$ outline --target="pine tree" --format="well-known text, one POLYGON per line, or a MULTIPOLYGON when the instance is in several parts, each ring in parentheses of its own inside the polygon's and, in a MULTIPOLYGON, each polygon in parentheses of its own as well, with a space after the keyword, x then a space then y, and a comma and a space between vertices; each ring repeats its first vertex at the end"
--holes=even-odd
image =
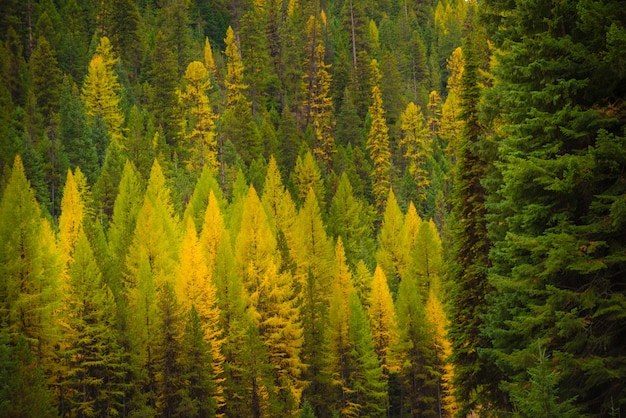
POLYGON ((70 81, 68 77, 64 77, 60 100, 59 125, 58 135, 71 169, 78 167, 85 173, 91 184, 94 183, 99 172, 99 157, 93 139, 92 132, 88 124, 84 106, 80 98, 77 86, 70 81))
POLYGON ((187 67, 184 76, 187 81, 185 89, 180 96, 184 107, 189 108, 189 116, 184 118, 183 123, 184 148, 181 153, 187 164, 187 169, 198 176, 205 165, 216 173, 218 168, 217 147, 214 129, 215 119, 208 100, 207 93, 211 88, 211 84, 208 78, 208 71, 200 61, 193 61, 187 67))
POLYGON ((62 83, 62 73, 58 66, 56 55, 49 42, 45 37, 40 36, 35 49, 29 61, 31 82, 31 86, 36 97, 36 104, 38 109, 44 117, 47 127, 54 121, 54 115, 59 111, 59 99, 62 83))
POLYGON ((420 201, 416 203, 420 206, 426 199, 426 188, 429 186, 430 182, 426 168, 426 163, 432 151, 431 140, 430 136, 421 108, 410 102, 401 116, 401 126, 403 137, 399 144, 405 148, 404 156, 408 161, 408 168, 410 173, 413 177, 418 189, 418 194, 420 201))
POLYGON ((385 118, 385 110, 384 110, 380 88, 381 77, 376 60, 372 60, 372 72, 374 80, 372 90, 372 102, 369 111, 372 121, 371 127, 367 139, 367 148, 374 166, 374 170, 372 174, 372 187, 377 209, 381 214, 384 210, 391 179, 390 177, 391 157, 389 143, 388 129, 385 118))

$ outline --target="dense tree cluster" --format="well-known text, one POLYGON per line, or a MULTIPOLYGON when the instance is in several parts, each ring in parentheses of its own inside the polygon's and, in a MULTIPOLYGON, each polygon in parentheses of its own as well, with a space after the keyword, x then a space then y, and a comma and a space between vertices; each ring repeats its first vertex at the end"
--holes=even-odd
POLYGON ((162 0, 35 0, 2 2, 0 27, 0 416, 301 416, 620 416, 626 414, 625 253, 626 85, 624 9, 618 1, 402 0, 162 0))

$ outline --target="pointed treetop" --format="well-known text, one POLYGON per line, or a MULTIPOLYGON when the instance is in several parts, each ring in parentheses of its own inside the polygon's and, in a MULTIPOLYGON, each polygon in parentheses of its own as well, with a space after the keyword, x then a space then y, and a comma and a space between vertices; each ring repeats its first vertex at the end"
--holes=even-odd
POLYGON ((206 68, 213 77, 215 77, 217 70, 216 65, 214 60, 212 48, 210 43, 208 37, 205 37, 204 56, 204 63, 206 68))

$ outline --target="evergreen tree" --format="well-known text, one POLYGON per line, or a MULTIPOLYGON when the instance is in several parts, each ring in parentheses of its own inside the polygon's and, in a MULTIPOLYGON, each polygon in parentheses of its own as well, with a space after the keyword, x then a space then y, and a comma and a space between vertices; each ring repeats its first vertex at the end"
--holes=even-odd
POLYGON ((58 136, 68 160, 70 168, 74 169, 79 166, 85 173, 91 184, 95 183, 99 170, 99 161, 97 151, 93 139, 92 132, 88 124, 84 106, 80 98, 77 86, 66 77, 63 79, 63 87, 61 92, 58 136))
POLYGON ((310 190, 312 189, 321 208, 325 208, 325 200, 324 185, 319 167, 315 159, 310 151, 307 151, 304 157, 299 156, 296 162, 292 176, 293 176, 292 180, 297 190, 297 195, 299 203, 302 204, 305 200, 310 190))
POLYGON ((155 45, 152 54, 152 64, 148 72, 151 87, 149 97, 148 107, 153 114, 155 127, 160 128, 165 136, 165 142, 170 145, 177 146, 180 132, 179 117, 177 112, 178 100, 177 94, 178 82, 178 68, 175 55, 169 47, 165 35, 160 30, 156 36, 155 45))
POLYGON ((49 42, 45 37, 40 36, 35 49, 29 61, 31 88, 35 94, 37 109, 40 111, 44 118, 46 126, 53 124, 54 116, 59 111, 59 98, 61 90, 62 80, 62 73, 58 66, 56 55, 49 42))
MULTIPOLYGON (((577 397, 571 405, 581 408, 581 415, 624 415, 623 365, 625 358, 622 332, 618 331, 623 315, 623 287, 618 277, 623 276, 623 213, 616 209, 623 206, 623 187, 620 173, 624 166, 624 121, 612 111, 612 103, 622 102, 624 73, 617 64, 615 52, 624 38, 624 31, 617 28, 621 13, 617 2, 580 6, 574 2, 552 2, 544 7, 514 7, 503 16, 501 2, 487 3, 485 18, 497 48, 503 48, 496 71, 496 79, 501 89, 496 92, 497 107, 502 110, 503 136, 499 145, 501 161, 494 186, 493 216, 490 220, 493 243, 490 282, 496 289, 487 301, 489 307, 485 332, 494 347, 488 359, 496 363, 504 375, 500 380, 518 385, 529 381, 528 373, 535 365, 537 342, 550 354, 555 379, 552 383, 563 413, 572 412, 565 401, 577 397)), ((466 60, 464 76, 473 71, 470 55, 466 60)), ((537 407, 547 406, 545 400, 535 399, 537 407)))

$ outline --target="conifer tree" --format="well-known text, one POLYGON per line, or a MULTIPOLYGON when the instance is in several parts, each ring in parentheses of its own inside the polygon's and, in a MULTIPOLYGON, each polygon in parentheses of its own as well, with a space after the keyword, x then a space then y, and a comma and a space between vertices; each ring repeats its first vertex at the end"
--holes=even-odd
POLYGON ((296 264, 296 284, 298 288, 300 314, 304 333, 304 341, 302 349, 302 358, 308 366, 305 376, 310 383, 305 392, 306 399, 316 408, 323 407, 326 388, 326 383, 320 373, 324 368, 325 357, 323 341, 326 326, 328 319, 328 305, 330 296, 333 271, 333 247, 326 234, 319 207, 313 189, 309 189, 306 199, 298 214, 294 228, 294 240, 290 245, 292 256, 296 264))
POLYGON ((372 226, 373 217, 372 208, 364 202, 354 196, 352 187, 345 171, 340 178, 336 193, 333 198, 329 212, 329 233, 333 236, 340 236, 343 240, 347 259, 352 265, 356 264, 358 259, 364 259, 370 261, 374 252, 375 244, 372 234, 373 224, 372 226))
POLYGON ((205 67, 208 71, 211 77, 215 78, 217 74, 217 69, 213 55, 213 50, 208 37, 205 37, 205 43, 203 53, 204 63, 205 67))
POLYGON ((390 183, 391 153, 390 155, 388 128, 386 123, 381 91, 380 90, 381 77, 376 60, 372 60, 372 72, 374 81, 372 88, 372 102, 369 111, 372 121, 371 127, 367 139, 367 148, 374 166, 374 170, 372 174, 372 188, 375 199, 376 207, 380 214, 384 211, 386 199, 389 192, 390 183))
POLYGON ((162 31, 158 31, 156 35, 155 45, 152 54, 152 65, 148 72, 149 74, 152 87, 150 91, 148 107, 153 114, 155 127, 160 128, 165 136, 165 142, 170 145, 178 145, 180 132, 179 118, 177 110, 178 102, 177 91, 179 78, 178 75, 178 66, 175 55, 169 47, 166 37, 162 31))
POLYGON ((302 344, 302 329, 297 317, 294 291, 290 275, 279 271, 280 262, 275 239, 272 233, 264 210, 254 188, 251 186, 243 208, 241 226, 235 245, 235 252, 240 275, 249 298, 248 302, 253 318, 259 329, 260 336, 267 348, 270 363, 273 369, 274 387, 278 397, 270 397, 272 412, 293 415, 298 408, 303 387, 301 377, 304 367, 300 361, 300 352, 302 344))
POLYGON ((232 106, 243 98, 244 92, 247 88, 243 81, 244 75, 244 68, 243 64, 233 29, 229 26, 226 33, 225 44, 226 46, 225 53, 227 60, 227 71, 226 78, 224 82, 227 90, 227 106, 232 106))
MULTIPOLYGON (((487 302, 489 307, 484 332, 494 346, 487 359, 496 363, 503 374, 500 387, 509 391, 509 383, 535 393, 541 371, 536 363, 538 342, 549 355, 547 369, 555 371, 551 377, 554 391, 544 385, 541 397, 555 395, 563 408, 553 409, 553 414, 567 416, 575 408, 566 408, 566 401, 576 396, 571 406, 581 408, 580 415, 624 415, 624 366, 626 359, 620 326, 624 317, 623 260, 624 213, 616 208, 623 207, 624 120, 610 109, 623 100, 624 71, 618 64, 625 31, 618 29, 621 13, 617 2, 580 6, 574 2, 551 2, 544 7, 515 7, 504 14, 502 3, 489 1, 485 10, 485 20, 497 47, 503 49, 495 73, 501 90, 495 92, 503 130, 499 145, 501 160, 491 201, 490 236, 493 242, 489 283, 496 287, 487 302)), ((532 414, 551 403, 537 397, 528 412, 532 414)), ((474 64, 465 47, 465 75, 472 72, 474 64)), ((500 403, 496 392, 489 400, 500 403)))
POLYGON ((430 183, 426 169, 426 163, 432 151, 431 140, 421 108, 410 102, 401 116, 401 127, 403 136, 399 144, 405 148, 405 152, 404 156, 409 162, 408 168, 410 173, 413 177, 418 189, 417 193, 420 199, 417 203, 419 207, 426 199, 426 189, 430 183))
POLYGON ((62 76, 61 71, 58 66, 56 55, 49 42, 44 36, 40 36, 35 49, 29 61, 31 81, 31 86, 35 94, 37 109, 43 115, 47 127, 54 121, 54 115, 59 111, 59 99, 62 83, 62 76))
POLYGON ((96 52, 89 63, 89 67, 82 90, 82 96, 86 107, 87 115, 93 118, 101 116, 106 123, 107 129, 111 136, 112 140, 120 141, 122 134, 122 126, 124 123, 124 117, 119 107, 120 101, 120 86, 117 75, 115 71, 115 66, 118 60, 114 55, 110 41, 107 37, 102 37, 97 47, 96 52))
POLYGON ((280 233, 287 235, 291 234, 297 212, 293 201, 290 194, 286 189, 282 181, 276 160, 272 154, 269 161, 266 178, 265 179, 262 197, 262 202, 268 214, 268 221, 272 224, 274 232, 277 236, 280 233))
POLYGON ((197 231, 202 231, 204 219, 209 202, 210 194, 213 193, 215 198, 221 207, 225 205, 222 194, 222 191, 216 179, 215 175, 216 173, 208 167, 204 167, 197 181, 192 195, 185 209, 183 219, 191 216, 195 223, 195 227, 197 231))
POLYGON ((200 61, 193 61, 187 67, 184 77, 187 81, 185 89, 180 96, 184 107, 189 108, 189 116, 183 120, 183 135, 185 140, 183 158, 186 158, 187 169, 198 176, 205 165, 216 173, 218 168, 217 148, 214 129, 215 119, 208 100, 207 93, 211 88, 211 84, 208 78, 208 71, 200 61))
POLYGON ((59 218, 59 242, 58 246, 65 275, 73 257, 74 248, 78 239, 79 233, 83 228, 83 223, 87 215, 87 209, 83 198, 79 189, 79 183, 81 180, 82 174, 79 167, 76 171, 76 181, 73 173, 68 169, 61 205, 61 214, 59 218))
POLYGON ((371 328, 372 338, 375 350, 381 365, 384 375, 388 376, 389 370, 392 366, 390 356, 391 350, 397 341, 397 327, 396 314, 393 301, 384 272, 378 265, 374 273, 371 288, 370 305, 368 311, 371 328))
POLYGON ((54 235, 48 221, 42 217, 40 208, 35 198, 34 193, 25 175, 21 158, 17 155, 9 179, 0 201, 0 235, 3 244, 0 251, 0 269, 3 279, 0 286, 1 304, 1 322, 13 342, 23 337, 33 356, 35 367, 49 370, 56 336, 53 313, 58 309, 57 300, 57 291, 61 272, 54 235))
POLYGON ((80 98, 77 86, 70 81, 68 77, 64 77, 60 100, 59 125, 58 135, 71 169, 79 167, 84 171, 91 184, 94 183, 99 172, 99 156, 93 140, 92 132, 88 124, 84 106, 80 98))
MULTIPOLYGON (((195 342, 195 350, 200 350, 203 346, 206 353, 197 352, 196 356, 202 356, 206 371, 208 376, 202 379, 209 381, 212 392, 207 391, 209 397, 213 397, 213 402, 218 406, 223 402, 221 385, 224 359, 220 349, 223 342, 222 332, 219 326, 221 314, 217 299, 217 291, 214 281, 215 269, 208 266, 203 249, 198 239, 193 221, 189 216, 186 221, 186 228, 180 250, 179 257, 179 263, 176 275, 176 292, 182 310, 182 314, 187 320, 187 338, 193 339, 200 336, 205 343, 195 342)), ((188 372, 191 373, 199 365, 188 364, 188 372)), ((202 373, 199 369, 196 373, 202 373)), ((188 349, 192 347, 182 347, 188 349)))
POLYGON ((437 411, 437 376, 435 368, 436 364, 432 342, 432 328, 426 319, 424 302, 414 277, 406 276, 400 283, 396 306, 398 322, 398 343, 394 349, 394 359, 399 368, 398 372, 401 386, 400 405, 392 405, 392 411, 402 410, 411 416, 435 415, 437 411))
POLYGON ((435 361, 435 368, 437 375, 437 414, 440 416, 454 416, 458 410, 458 405, 454 393, 453 378, 454 380, 454 365, 448 360, 452 354, 452 346, 447 334, 447 329, 450 325, 438 294, 440 294, 439 285, 433 284, 430 288, 427 300, 425 306, 425 315, 432 328, 432 332, 435 361))
POLYGON ((63 387, 62 414, 93 415, 112 415, 120 413, 124 395, 123 383, 125 375, 122 351, 118 343, 116 328, 115 302, 112 293, 103 280, 92 249, 81 224, 79 224, 72 259, 69 264, 68 281, 63 293, 62 324, 63 335, 60 356, 69 360, 63 362, 61 387, 63 387))
POLYGON ((487 269, 490 265, 489 254, 491 244, 488 238, 485 199, 486 192, 482 183, 486 174, 486 161, 478 151, 478 145, 481 140, 482 130, 478 116, 478 107, 481 93, 478 80, 479 64, 474 34, 468 34, 463 49, 464 69, 461 81, 461 117, 464 122, 455 174, 453 218, 459 220, 454 231, 453 263, 450 269, 451 280, 454 284, 452 300, 451 330, 450 335, 454 349, 453 358, 456 366, 455 383, 457 398, 463 400, 462 411, 474 409, 480 404, 496 401, 498 389, 495 385, 497 376, 492 364, 479 357, 479 349, 490 347, 482 330, 484 326, 484 318, 487 308, 485 296, 492 290, 487 278, 487 269))
POLYGON ((376 253, 376 259, 386 276, 389 284, 389 288, 395 299, 398 293, 398 288, 408 264, 407 242, 404 241, 403 236, 404 218, 396 199, 392 189, 388 197, 381 227, 378 237, 378 249, 376 253))
POLYGON ((311 188, 314 192, 317 200, 321 208, 325 207, 324 186, 319 167, 315 159, 310 151, 307 151, 304 157, 299 156, 296 162, 292 176, 293 176, 293 182, 297 188, 298 198, 301 205, 305 200, 311 188))

